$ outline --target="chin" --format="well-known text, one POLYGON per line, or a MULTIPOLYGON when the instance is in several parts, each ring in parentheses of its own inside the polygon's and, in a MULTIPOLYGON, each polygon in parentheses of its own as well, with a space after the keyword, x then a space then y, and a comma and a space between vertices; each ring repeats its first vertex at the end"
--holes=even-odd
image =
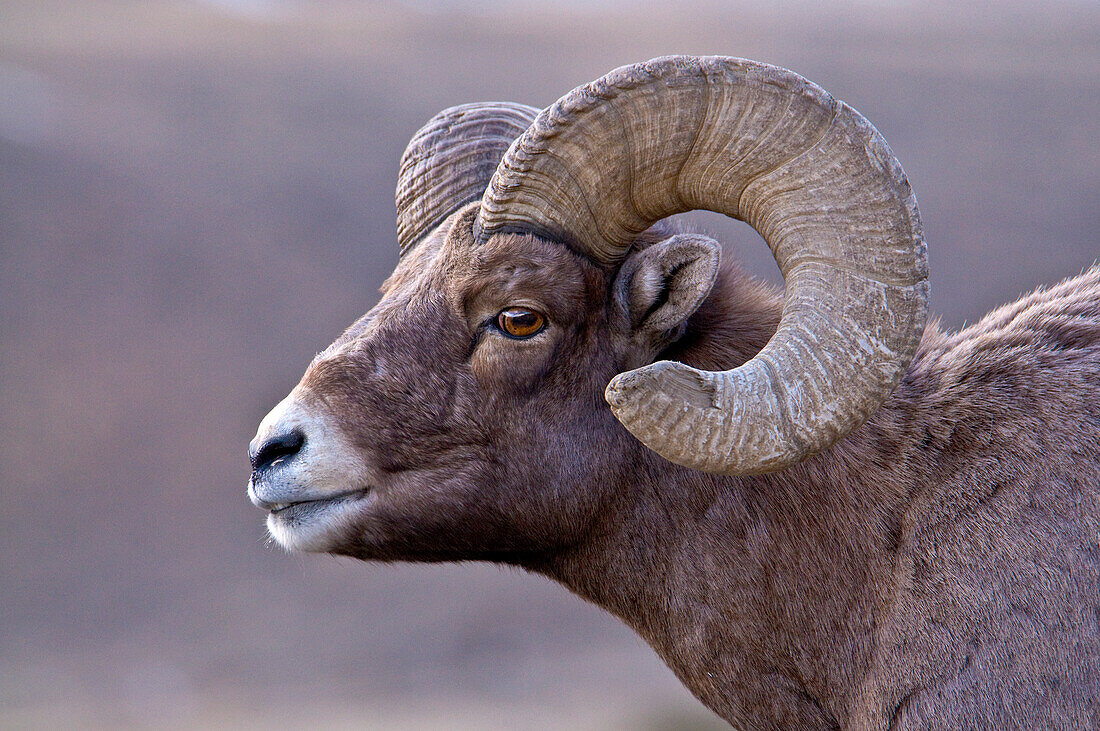
POLYGON ((269 512, 266 522, 268 531, 277 544, 289 552, 308 552, 317 553, 334 552, 347 545, 349 536, 354 533, 356 518, 371 498, 367 495, 348 497, 337 500, 291 505, 281 510, 269 512))

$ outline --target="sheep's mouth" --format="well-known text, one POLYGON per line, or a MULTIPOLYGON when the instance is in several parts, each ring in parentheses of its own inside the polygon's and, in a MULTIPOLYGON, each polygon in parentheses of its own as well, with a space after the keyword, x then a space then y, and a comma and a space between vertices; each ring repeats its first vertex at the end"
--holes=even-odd
POLYGON ((296 516, 334 504, 351 502, 365 498, 370 492, 369 488, 344 491, 340 493, 314 498, 283 503, 277 502, 270 502, 263 505, 271 516, 287 517, 296 516))
POLYGON ((369 488, 346 490, 325 495, 296 495, 294 500, 277 502, 279 496, 271 495, 275 500, 253 499, 256 504, 267 511, 266 524, 269 533, 276 543, 289 551, 324 552, 333 550, 357 521, 357 514, 367 509, 375 492, 369 488))

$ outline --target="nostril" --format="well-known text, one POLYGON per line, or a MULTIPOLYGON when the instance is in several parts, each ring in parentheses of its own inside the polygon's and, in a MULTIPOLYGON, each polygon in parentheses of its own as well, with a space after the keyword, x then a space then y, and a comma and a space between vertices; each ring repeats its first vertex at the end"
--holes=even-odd
POLYGON ((253 471, 262 471, 292 457, 300 451, 305 442, 305 436, 299 429, 294 429, 286 433, 276 436, 263 443, 250 457, 253 471))

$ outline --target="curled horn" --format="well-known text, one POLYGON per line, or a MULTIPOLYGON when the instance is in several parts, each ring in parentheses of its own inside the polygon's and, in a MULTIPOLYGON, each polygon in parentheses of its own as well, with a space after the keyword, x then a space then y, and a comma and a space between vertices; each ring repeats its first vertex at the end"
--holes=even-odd
POLYGON ((490 102, 455 106, 438 113, 415 134, 402 155, 396 194, 398 240, 402 256, 426 234, 462 205, 480 198, 503 155, 510 145, 532 122, 539 110, 533 107, 509 102, 490 102))
POLYGON ((507 152, 493 176, 473 228, 479 242, 499 232, 524 231, 559 240, 609 268, 622 261, 637 234, 665 216, 696 209, 717 211, 749 223, 768 242, 786 282, 783 314, 776 334, 751 361, 731 371, 709 372, 665 360, 615 376, 604 393, 616 417, 642 442, 673 462, 704 470, 729 474, 752 474, 781 469, 828 447, 864 421, 893 390, 913 357, 925 324, 928 291, 926 253, 914 195, 901 168, 878 131, 856 111, 792 71, 731 57, 677 57, 623 67, 570 93, 542 112, 507 152))

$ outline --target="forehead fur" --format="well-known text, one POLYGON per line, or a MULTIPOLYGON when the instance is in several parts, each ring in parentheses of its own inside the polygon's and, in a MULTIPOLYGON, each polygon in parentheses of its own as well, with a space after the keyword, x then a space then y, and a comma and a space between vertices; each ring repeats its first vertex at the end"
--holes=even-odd
POLYGON ((382 299, 374 308, 354 323, 333 343, 315 357, 313 365, 346 351, 370 333, 393 312, 405 316, 421 308, 428 299, 445 306, 459 318, 490 316, 500 309, 514 305, 535 307, 560 323, 579 320, 607 295, 608 273, 594 263, 565 246, 533 235, 508 233, 495 235, 485 244, 475 244, 472 226, 480 204, 475 202, 454 213, 407 252, 381 287, 382 299))
POLYGON ((504 234, 495 236, 474 251, 462 267, 455 267, 453 279, 453 294, 462 300, 454 303, 466 312, 484 306, 490 309, 516 304, 533 305, 544 308, 549 316, 559 320, 572 319, 591 307, 599 292, 603 279, 598 270, 563 246, 530 235, 504 234))
POLYGON ((473 235, 473 223, 480 204, 474 203, 457 212, 407 254, 383 287, 387 295, 427 284, 447 298, 457 313, 464 313, 481 303, 487 306, 506 306, 512 303, 540 304, 553 317, 569 316, 589 306, 606 282, 605 275, 596 265, 562 245, 528 234, 497 234, 483 244, 476 244, 473 235))
POLYGON ((444 223, 428 234, 419 242, 408 250, 400 260, 394 270, 383 283, 380 290, 384 296, 392 292, 406 288, 414 281, 420 278, 425 271, 429 269, 439 254, 451 219, 447 219, 444 223))

